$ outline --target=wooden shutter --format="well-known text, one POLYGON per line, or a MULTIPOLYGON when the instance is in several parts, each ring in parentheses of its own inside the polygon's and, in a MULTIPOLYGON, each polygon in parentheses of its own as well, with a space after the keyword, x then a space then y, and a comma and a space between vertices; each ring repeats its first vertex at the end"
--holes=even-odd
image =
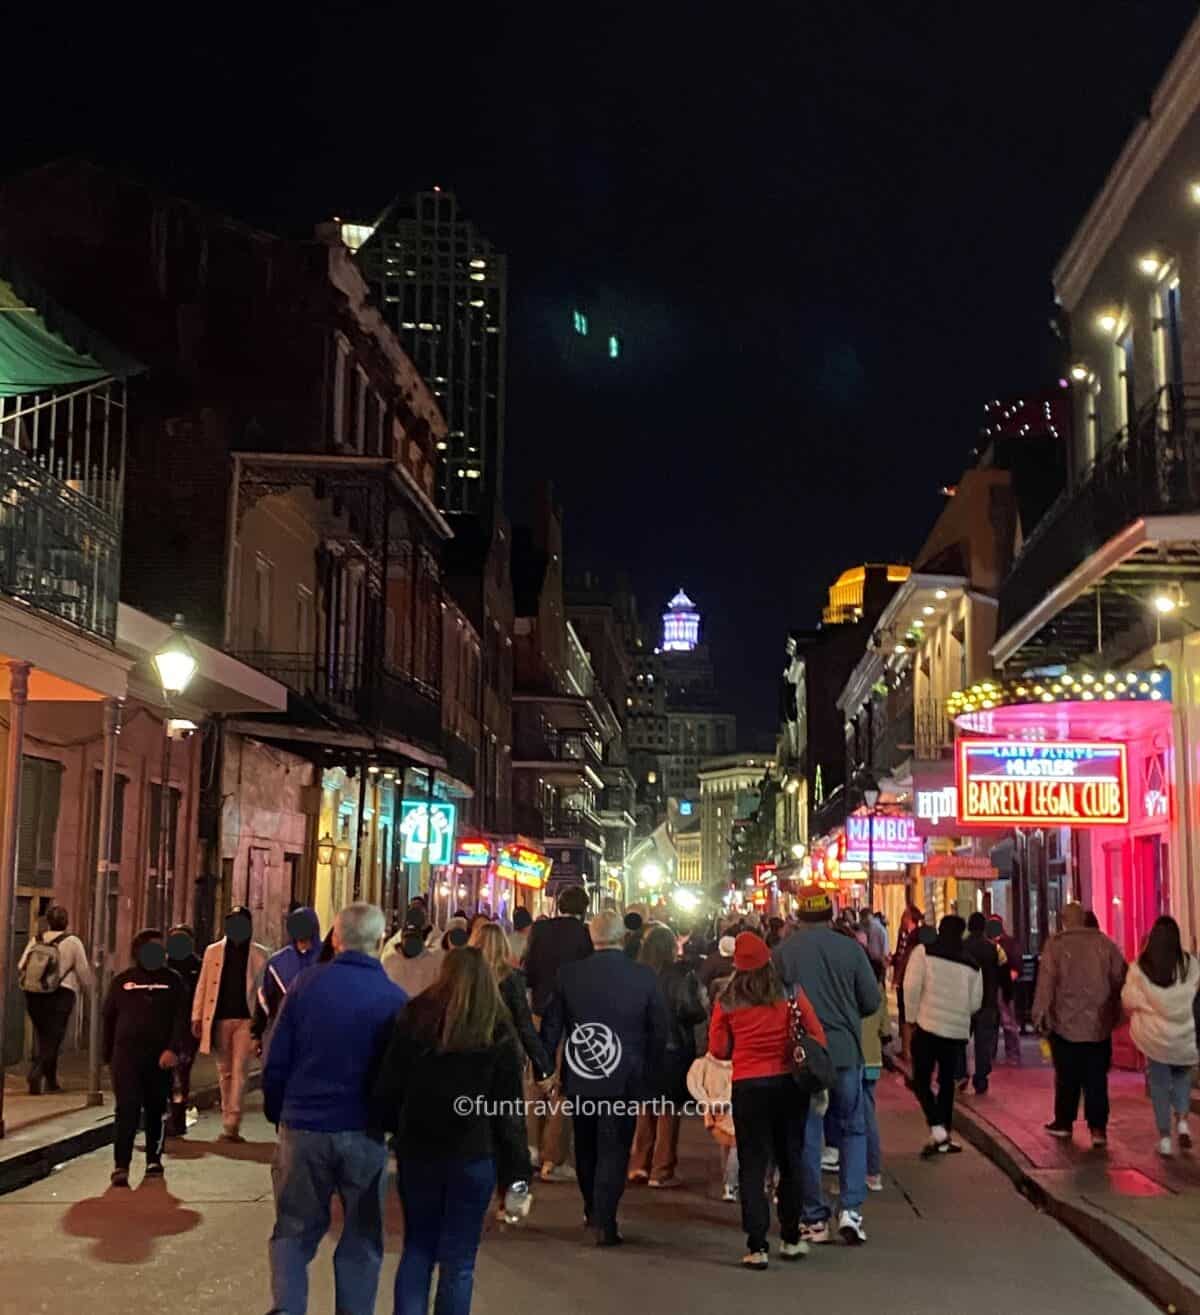
POLYGON ((21 813, 18 843, 18 885, 48 888, 53 888, 57 829, 60 805, 62 765, 55 761, 25 757, 22 764, 21 813))

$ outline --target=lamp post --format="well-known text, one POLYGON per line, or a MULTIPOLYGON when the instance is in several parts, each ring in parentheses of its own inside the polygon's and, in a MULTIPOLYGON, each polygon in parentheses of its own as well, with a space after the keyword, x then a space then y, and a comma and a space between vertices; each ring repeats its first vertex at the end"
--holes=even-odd
POLYGON ((160 794, 158 873, 152 908, 148 920, 152 926, 162 921, 164 933, 171 918, 172 892, 168 883, 167 866, 170 856, 169 836, 171 811, 170 804, 171 726, 172 701, 186 690, 198 668, 198 660, 184 632, 183 617, 177 613, 172 624, 172 632, 166 644, 154 654, 152 661, 159 679, 164 698, 164 740, 160 794))
POLYGON ((873 912, 874 906, 874 822, 880 793, 879 784, 869 772, 863 779, 861 788, 864 800, 868 808, 868 872, 867 895, 868 906, 873 912))

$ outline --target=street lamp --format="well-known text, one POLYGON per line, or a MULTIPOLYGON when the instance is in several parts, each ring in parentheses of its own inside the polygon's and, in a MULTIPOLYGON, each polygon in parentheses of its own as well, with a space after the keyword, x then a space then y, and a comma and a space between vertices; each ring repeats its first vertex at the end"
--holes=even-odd
POLYGON ((639 875, 641 885, 648 889, 656 889, 661 883, 664 875, 662 867, 657 862, 649 861, 642 865, 639 875))
POLYGON ((863 798, 868 808, 868 885, 867 900, 869 908, 874 911, 874 824, 876 809, 880 795, 880 788, 874 777, 868 772, 864 777, 861 784, 863 798))
POLYGON ((185 692, 198 669, 198 659, 184 632, 183 616, 176 614, 168 641, 153 655, 152 662, 162 688, 166 713, 164 720, 164 741, 160 793, 158 869, 155 896, 149 921, 152 926, 160 922, 164 927, 172 921, 173 892, 168 885, 167 868, 170 857, 169 835, 170 827, 170 779, 172 728, 172 700, 185 692))
POLYGON ((320 866, 332 866, 336 847, 332 836, 327 831, 317 844, 317 861, 320 866))

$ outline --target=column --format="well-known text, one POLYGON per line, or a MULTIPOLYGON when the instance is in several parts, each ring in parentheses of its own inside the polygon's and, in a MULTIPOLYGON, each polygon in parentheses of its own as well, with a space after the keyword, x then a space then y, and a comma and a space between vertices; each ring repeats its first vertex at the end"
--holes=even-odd
POLYGON ((104 702, 104 750, 99 807, 98 836, 93 894, 92 957, 94 976, 93 996, 89 1016, 88 1053, 89 1057, 87 1105, 94 1106, 102 1104, 100 1084, 101 1050, 101 1013, 105 993, 104 986, 108 932, 107 922, 109 870, 112 847, 112 832, 117 744, 120 733, 121 701, 111 697, 104 702))
POLYGON ((0 820, 3 824, 3 844, 0 850, 0 1139, 4 1136, 3 1100, 4 1096, 3 1042, 6 1035, 8 992, 15 906, 16 871, 20 818, 24 723, 31 663, 11 660, 8 664, 10 681, 10 710, 5 775, 0 803, 0 820))

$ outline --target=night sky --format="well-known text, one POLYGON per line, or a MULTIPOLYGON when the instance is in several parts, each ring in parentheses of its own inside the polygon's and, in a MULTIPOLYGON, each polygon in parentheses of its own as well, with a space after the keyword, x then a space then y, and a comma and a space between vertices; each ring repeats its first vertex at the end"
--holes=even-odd
POLYGON ((120 165, 273 230, 301 235, 327 215, 371 218, 393 194, 440 182, 510 257, 509 505, 519 518, 533 480, 549 472, 567 512, 567 570, 631 571, 644 611, 655 613, 681 582, 704 611, 722 682, 750 740, 772 728, 785 630, 815 623, 823 591, 838 571, 861 560, 911 557, 939 509, 938 487, 958 476, 976 439, 984 399, 1042 386, 1056 377, 1056 345, 1048 330, 1051 268, 1138 118, 1196 8, 1194 0, 1049 0, 993 6, 936 0, 781 0, 707 6, 659 0, 579 6, 342 4, 90 7, 75 17, 51 5, 4 16, 6 129, 0 139, 2 174, 75 152, 120 165), (580 301, 619 321, 625 352, 618 364, 568 368, 555 344, 580 301))

